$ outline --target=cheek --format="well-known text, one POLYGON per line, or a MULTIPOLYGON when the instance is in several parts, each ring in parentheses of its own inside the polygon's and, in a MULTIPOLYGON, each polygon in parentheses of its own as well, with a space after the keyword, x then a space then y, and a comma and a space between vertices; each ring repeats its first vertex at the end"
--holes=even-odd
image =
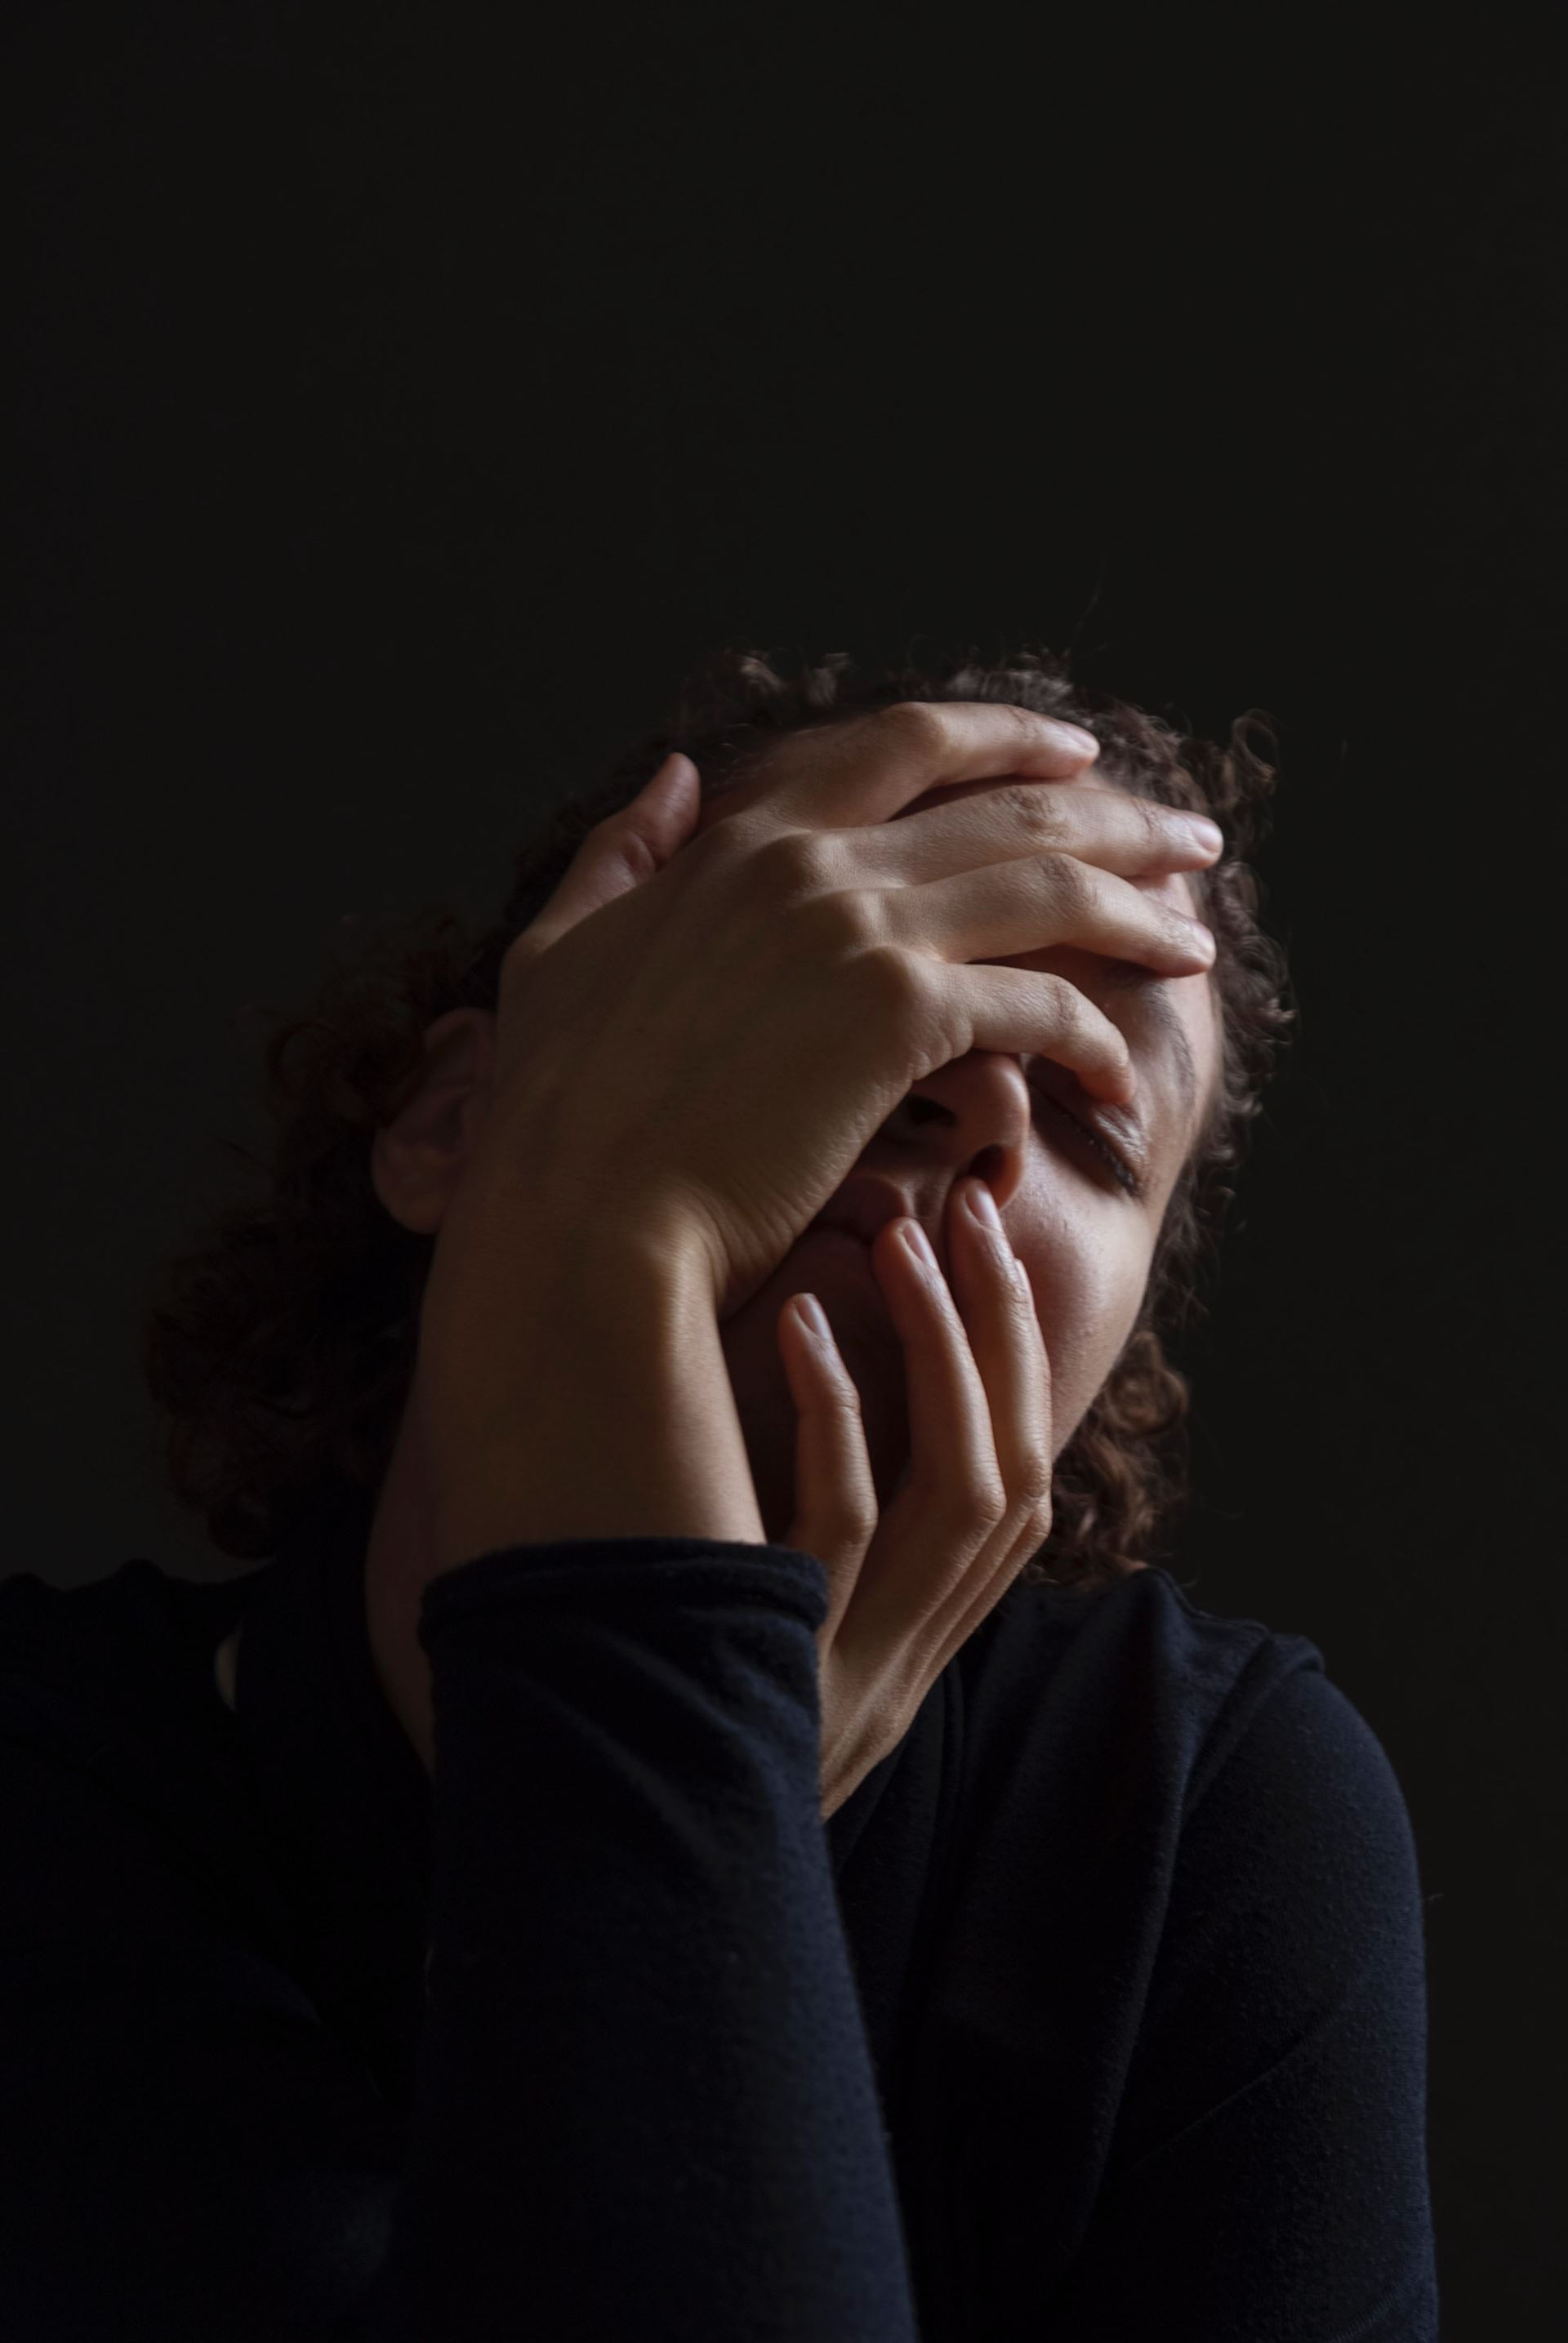
POLYGON ((1151 1253, 1142 1220, 1110 1210, 1076 1209, 1068 1199, 1059 1199, 1054 1209, 1046 1204, 1028 1232, 1019 1231, 1015 1242, 1029 1272, 1052 1374, 1053 1446, 1059 1454, 1105 1380, 1136 1321, 1145 1288, 1151 1253))

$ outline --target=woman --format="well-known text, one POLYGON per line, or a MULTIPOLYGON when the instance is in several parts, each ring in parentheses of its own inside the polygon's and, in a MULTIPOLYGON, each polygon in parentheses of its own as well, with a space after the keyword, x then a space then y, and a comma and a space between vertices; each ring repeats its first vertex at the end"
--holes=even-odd
POLYGON ((7 2331, 55 2335, 855 2338, 1429 2338, 1437 2328, 1424 2140, 1425 1977, 1415 1848, 1388 1758, 1305 1639, 1196 1610, 1154 1555, 1178 1495, 1184 1385, 1162 1355, 1289 1012, 1243 852, 1271 776, 1238 726, 1221 752, 1029 655, 919 675, 717 657, 686 684, 673 720, 522 858, 501 920, 477 941, 455 921, 347 974, 271 1051, 280 1133, 267 1193, 172 1265, 147 1332, 173 1484, 225 1553, 271 1558, 246 1578, 196 1586, 140 1562, 65 1595, 25 1574, 2 1589, 7 1731, 7 2331))

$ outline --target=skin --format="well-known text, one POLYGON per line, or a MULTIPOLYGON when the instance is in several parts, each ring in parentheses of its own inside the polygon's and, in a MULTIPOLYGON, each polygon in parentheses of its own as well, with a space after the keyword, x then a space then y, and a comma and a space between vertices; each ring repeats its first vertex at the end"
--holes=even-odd
MULTIPOLYGON (((960 1184, 971 1173, 984 1178, 1029 1279, 1051 1372, 1051 1454, 1059 1456, 1111 1370, 1139 1313, 1165 1207, 1220 1081, 1220 1024, 1210 974, 1158 978, 1185 1032, 1198 1082, 1185 1097, 1148 1011, 1147 986, 1118 986, 1111 962, 1082 950, 1057 946, 1000 963, 1059 973, 1082 988, 1129 1036, 1151 1144, 1144 1195, 1132 1197, 1078 1147, 1070 1125, 1034 1093, 1019 1058, 978 1050, 924 1078, 865 1149, 855 1169, 889 1179, 931 1238, 942 1272, 956 1289, 954 1226, 960 1184)), ((797 1411, 779 1353, 779 1314, 793 1293, 816 1293, 855 1384, 879 1506, 884 1510, 909 1476, 910 1448, 904 1348, 875 1273, 848 1248, 809 1229, 758 1292, 720 1326, 720 1338, 768 1540, 782 1543, 796 1514, 797 1411)), ((406 1412, 373 1519, 366 1562, 367 1627, 377 1675, 393 1710, 419 1747, 428 1731, 428 1665, 415 1633, 423 1589, 432 1574, 431 1500, 416 1417, 406 1412)), ((495 1019, 477 1010, 447 1021, 446 1040, 414 1104, 423 1148, 418 1182, 405 1187, 395 1137, 385 1134, 372 1173, 380 1201, 398 1224, 429 1233, 456 1192, 477 1132, 495 1019), (428 1167, 435 1139, 445 1170, 433 1204, 428 1167)), ((1202 910, 1185 875, 1138 882, 1196 917, 1202 910)), ((894 820, 996 784, 981 779, 930 789, 894 820)), ((233 1708, 235 1637, 217 1654, 216 1682, 233 1708)), ((702 807, 699 832, 729 817, 738 808, 720 798, 702 807)))
MULTIPOLYGON (((1151 1131, 1154 1150, 1146 1197, 1138 1201, 1084 1166, 1050 1106, 1036 1099, 1017 1058, 977 1050, 925 1077, 863 1151, 855 1171, 886 1176, 934 1239, 939 1262, 950 1283, 948 1215, 956 1186, 968 1173, 984 1177, 998 1205, 1007 1236, 1028 1272, 1052 1373, 1052 1456, 1059 1456, 1109 1373, 1138 1316, 1165 1207, 1220 1080, 1220 1027, 1210 975, 1161 978, 1181 1016, 1200 1079, 1196 1098, 1184 1101, 1164 1058, 1140 1045, 1149 1028, 1139 994, 1108 982, 1109 962, 1085 951, 1058 948, 1002 958, 998 963, 1066 975, 1129 1034, 1151 1131)), ((902 1345, 878 1290, 849 1254, 806 1232, 753 1298, 720 1329, 768 1539, 781 1540, 794 1514, 795 1413, 774 1331, 783 1304, 798 1292, 816 1292, 859 1394, 866 1441, 879 1505, 884 1508, 907 1476, 909 1438, 902 1345)), ((1195 918, 1202 909, 1183 874, 1144 884, 1195 918)), ((983 779, 928 790, 894 820, 995 785, 983 779)), ((731 811, 721 798, 704 807, 699 833, 731 811)))

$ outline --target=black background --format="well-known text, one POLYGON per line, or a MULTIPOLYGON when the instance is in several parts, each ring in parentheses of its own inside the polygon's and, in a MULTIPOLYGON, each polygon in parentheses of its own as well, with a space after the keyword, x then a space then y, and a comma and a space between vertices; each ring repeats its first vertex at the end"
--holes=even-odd
POLYGON ((527 14, 226 1, 221 9, 38 12, 11 68, 25 255, 7 307, 20 410, 10 465, 8 1052, 9 1567, 74 1585, 144 1552, 187 1576, 229 1572, 159 1489, 136 1362, 139 1315, 155 1263, 228 1188, 216 1137, 265 1138, 242 1004, 307 997, 348 912, 498 905, 514 850, 539 816, 663 717, 683 669, 713 644, 869 657, 1034 640, 1074 650, 1078 672, 1205 732, 1253 706, 1276 718, 1284 772, 1263 875, 1303 1006, 1300 1039, 1255 1145, 1209 1326, 1196 1336, 1198 1498, 1172 1568, 1199 1604, 1309 1634, 1389 1750, 1412 1810, 1428 1906, 1432 2163, 1446 2338, 1555 2336, 1562 2313, 1563 1939, 1557 1143, 1565 266, 1561 81, 1540 29, 1261 11, 1195 31, 1191 12, 856 11, 764 19, 718 5, 538 30, 527 14))

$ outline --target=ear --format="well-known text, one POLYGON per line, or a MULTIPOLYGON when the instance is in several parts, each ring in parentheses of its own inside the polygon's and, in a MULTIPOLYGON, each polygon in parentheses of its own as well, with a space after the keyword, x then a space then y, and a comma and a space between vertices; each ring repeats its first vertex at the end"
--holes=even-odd
POLYGON ((379 1200, 393 1220, 410 1232, 432 1235, 439 1227, 477 1140, 487 1107, 495 1050, 496 1015, 479 1008, 462 1008, 444 1014, 426 1028, 424 1065, 403 1105, 374 1135, 370 1153, 370 1176, 379 1200))

